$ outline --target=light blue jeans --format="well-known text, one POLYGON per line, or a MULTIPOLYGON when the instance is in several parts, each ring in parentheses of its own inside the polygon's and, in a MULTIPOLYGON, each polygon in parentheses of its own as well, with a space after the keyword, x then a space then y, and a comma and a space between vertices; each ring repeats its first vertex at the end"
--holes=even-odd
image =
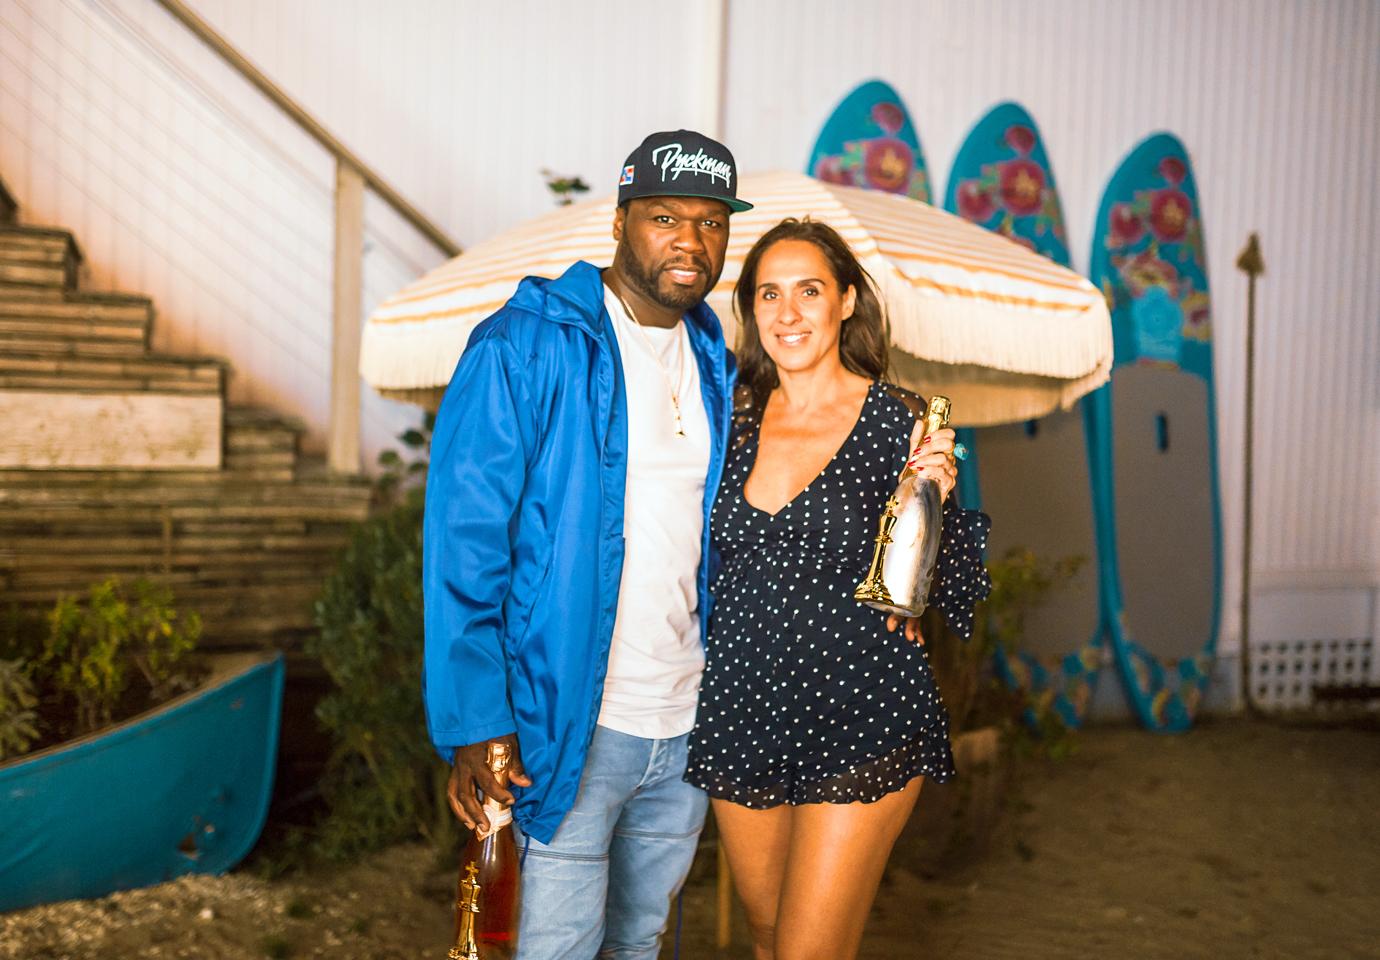
POLYGON ((589 750, 575 803, 549 845, 516 832, 519 852, 526 850, 522 873, 522 907, 517 960, 655 960, 671 902, 686 880, 708 807, 706 794, 682 780, 687 761, 688 735, 666 740, 645 739, 597 727, 589 750))

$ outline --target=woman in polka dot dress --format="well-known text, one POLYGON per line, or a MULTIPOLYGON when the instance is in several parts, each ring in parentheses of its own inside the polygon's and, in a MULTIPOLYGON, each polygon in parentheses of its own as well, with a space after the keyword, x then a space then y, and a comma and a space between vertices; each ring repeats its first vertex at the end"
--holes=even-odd
POLYGON ((822 222, 787 220, 767 233, 748 253, 735 295, 744 333, 739 349, 739 404, 727 465, 712 516, 711 534, 718 561, 705 671, 686 778, 709 792, 739 895, 746 909, 757 960, 855 956, 886 860, 927 776, 942 783, 953 775, 947 719, 915 622, 901 624, 854 601, 853 590, 867 568, 879 517, 909 457, 945 494, 944 529, 930 600, 966 638, 971 629, 972 605, 991 588, 981 561, 988 518, 947 500, 956 482, 952 430, 941 430, 911 453, 920 398, 880 380, 888 364, 883 309, 861 266, 838 234, 822 222))

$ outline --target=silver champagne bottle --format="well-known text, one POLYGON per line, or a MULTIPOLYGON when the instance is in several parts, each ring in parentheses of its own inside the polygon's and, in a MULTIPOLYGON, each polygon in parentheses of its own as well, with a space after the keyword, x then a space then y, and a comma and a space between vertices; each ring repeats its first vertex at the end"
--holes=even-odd
MULTIPOLYGON (((897 488, 888 501, 880 522, 871 565, 865 578, 855 590, 855 599, 874 609, 907 617, 918 617, 925 609, 942 533, 942 500, 939 486, 934 480, 922 477, 908 465, 902 472, 897 488)), ((930 399, 924 418, 922 439, 947 425, 951 406, 949 398, 936 395, 930 399)))

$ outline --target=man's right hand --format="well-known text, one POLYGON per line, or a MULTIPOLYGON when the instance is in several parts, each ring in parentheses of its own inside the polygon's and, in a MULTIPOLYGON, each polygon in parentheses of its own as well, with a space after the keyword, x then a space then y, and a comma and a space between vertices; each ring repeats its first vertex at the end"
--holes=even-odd
POLYGON ((511 804, 515 799, 507 788, 499 783, 487 763, 489 743, 503 743, 509 747, 510 760, 507 771, 510 782, 525 787, 531 786, 531 780, 525 775, 515 733, 456 748, 447 792, 450 805, 455 815, 473 831, 477 826, 486 831, 490 825, 484 813, 479 792, 505 805, 511 804))

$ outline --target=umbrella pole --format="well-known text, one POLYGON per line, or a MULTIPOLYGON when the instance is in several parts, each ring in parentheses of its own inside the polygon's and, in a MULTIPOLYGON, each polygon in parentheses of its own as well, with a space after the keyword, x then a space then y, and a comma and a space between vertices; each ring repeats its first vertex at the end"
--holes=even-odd
POLYGON ((1240 634, 1241 640, 1241 679, 1244 704, 1248 715, 1259 715, 1261 711, 1253 696, 1250 663, 1250 615, 1253 494, 1253 425, 1254 403, 1255 305, 1256 279, 1265 272, 1257 234, 1252 232, 1235 265, 1248 275, 1248 288, 1246 332, 1244 444, 1243 537, 1241 568, 1240 634))

